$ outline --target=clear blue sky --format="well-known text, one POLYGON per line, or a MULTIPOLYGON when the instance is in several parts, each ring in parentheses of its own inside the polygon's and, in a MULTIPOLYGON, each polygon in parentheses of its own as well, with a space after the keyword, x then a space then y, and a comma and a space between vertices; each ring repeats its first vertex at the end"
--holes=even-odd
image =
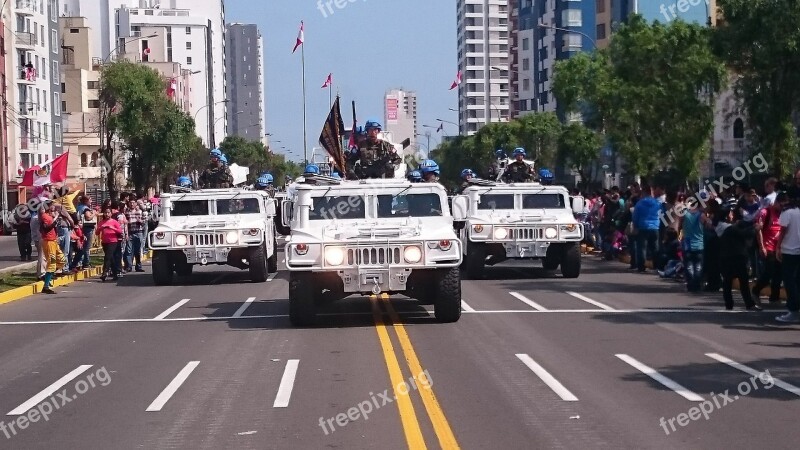
MULTIPOLYGON (((457 113, 447 110, 457 107, 457 90, 448 91, 457 71, 456 34, 456 2, 451 0, 338 0, 346 5, 340 9, 332 1, 333 15, 325 8, 326 17, 318 10, 318 0, 226 0, 226 20, 230 22, 253 23, 259 27, 264 43, 266 130, 272 135, 273 149, 282 146, 303 155, 303 128, 300 48, 293 56, 292 52, 301 19, 305 22, 305 46, 308 138, 309 156, 312 147, 318 146, 318 137, 329 110, 328 90, 321 87, 329 72, 333 72, 334 94, 339 91, 342 103, 342 113, 347 127, 352 126, 351 101, 355 99, 359 124, 372 117, 383 122, 383 96, 388 88, 403 88, 417 92, 419 133, 424 134, 423 124, 438 125, 437 118, 457 122, 457 113)), ((457 134, 458 130, 451 124, 445 124, 444 134, 457 134)), ((442 133, 434 134, 431 139, 432 148, 438 143, 442 133)))

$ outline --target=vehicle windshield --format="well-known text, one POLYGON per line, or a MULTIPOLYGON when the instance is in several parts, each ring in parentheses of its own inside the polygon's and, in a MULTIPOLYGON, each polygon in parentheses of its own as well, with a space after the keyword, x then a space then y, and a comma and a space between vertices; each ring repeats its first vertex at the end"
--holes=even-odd
POLYGON ((478 208, 480 210, 509 209, 514 209, 514 194, 486 194, 481 196, 478 208))
POLYGON ((546 194, 523 194, 522 198, 523 204, 523 209, 548 209, 565 208, 564 197, 562 194, 548 193, 546 194))
POLYGON ((239 199, 235 198, 233 199, 229 199, 217 200, 216 204, 217 206, 217 214, 257 214, 261 212, 259 205, 260 203, 258 198, 243 198, 239 199))
POLYGON ((425 194, 387 195, 378 195, 378 218, 395 218, 418 217, 426 217, 443 216, 440 197, 434 193, 423 193, 425 194))
POLYGON ((362 219, 366 218, 366 210, 364 197, 356 195, 344 196, 318 197, 313 198, 313 207, 309 214, 309 220, 330 220, 337 219, 341 220, 352 219, 362 219))
POLYGON ((209 204, 208 200, 190 200, 188 201, 177 201, 172 203, 171 211, 171 215, 176 217, 187 216, 196 216, 209 215, 209 204))

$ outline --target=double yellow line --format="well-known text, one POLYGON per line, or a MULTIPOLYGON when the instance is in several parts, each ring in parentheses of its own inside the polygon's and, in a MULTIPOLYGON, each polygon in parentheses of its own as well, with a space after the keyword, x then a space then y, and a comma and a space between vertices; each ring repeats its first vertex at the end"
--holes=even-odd
MULTIPOLYGON (((427 448, 414 408, 410 395, 412 391, 407 388, 405 393, 398 391, 398 387, 405 382, 398 358, 391 340, 388 330, 389 326, 394 330, 408 366, 414 377, 424 373, 422 366, 404 327, 400 322, 399 317, 389 301, 387 294, 383 294, 379 297, 372 295, 370 299, 375 325, 389 373, 390 378, 397 403, 405 436, 410 449, 423 449, 427 448), (381 309, 382 304, 391 318, 388 324, 384 321, 384 314, 381 309)), ((419 386, 419 393, 440 445, 444 449, 458 449, 459 445, 431 386, 419 386)))

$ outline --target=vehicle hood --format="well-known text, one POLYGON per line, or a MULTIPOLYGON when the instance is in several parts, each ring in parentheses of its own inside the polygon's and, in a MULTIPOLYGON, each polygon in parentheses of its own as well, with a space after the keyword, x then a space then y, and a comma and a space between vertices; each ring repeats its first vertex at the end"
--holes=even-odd
POLYGON ((252 215, 199 217, 174 218, 166 223, 160 223, 158 227, 158 231, 203 231, 219 229, 244 228, 260 228, 264 221, 264 217, 252 215))
POLYGON ((571 210, 551 209, 533 209, 524 211, 510 210, 503 210, 487 211, 473 215, 469 218, 471 222, 476 222, 495 223, 513 225, 539 225, 553 223, 575 223, 576 221, 571 210))
POLYGON ((324 242, 333 242, 350 241, 356 243, 368 241, 439 239, 453 239, 455 235, 450 218, 439 217, 425 219, 419 218, 397 219, 384 220, 338 221, 319 226, 293 230, 292 239, 296 237, 306 242, 310 240, 324 242))

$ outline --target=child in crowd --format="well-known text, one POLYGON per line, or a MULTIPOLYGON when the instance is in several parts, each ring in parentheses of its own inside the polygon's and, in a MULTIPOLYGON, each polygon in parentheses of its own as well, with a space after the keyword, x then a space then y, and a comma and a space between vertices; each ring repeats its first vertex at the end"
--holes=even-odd
POLYGON ((679 275, 682 271, 682 260, 681 243, 678 232, 671 228, 667 228, 665 232, 665 237, 662 245, 661 258, 665 267, 658 272, 660 277, 665 278, 673 278, 679 275))

